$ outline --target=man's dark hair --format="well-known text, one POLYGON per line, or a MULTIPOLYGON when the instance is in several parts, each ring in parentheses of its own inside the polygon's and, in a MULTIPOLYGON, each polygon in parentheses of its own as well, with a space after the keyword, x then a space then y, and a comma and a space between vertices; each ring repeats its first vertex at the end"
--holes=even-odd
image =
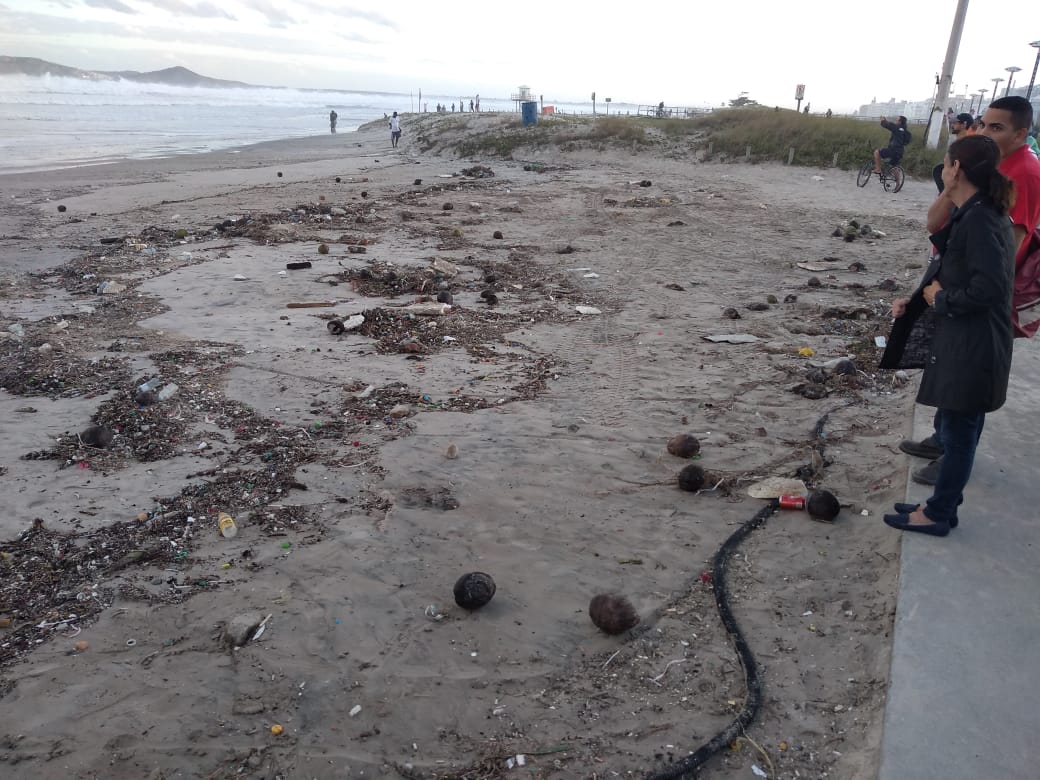
POLYGON ((907 125, 908 120, 905 116, 899 115, 898 120, 899 126, 905 128, 907 125))
POLYGON ((988 108, 1007 111, 1011 114, 1011 123, 1015 130, 1031 128, 1033 117, 1033 110, 1030 102, 1021 96, 1005 96, 991 103, 988 108))

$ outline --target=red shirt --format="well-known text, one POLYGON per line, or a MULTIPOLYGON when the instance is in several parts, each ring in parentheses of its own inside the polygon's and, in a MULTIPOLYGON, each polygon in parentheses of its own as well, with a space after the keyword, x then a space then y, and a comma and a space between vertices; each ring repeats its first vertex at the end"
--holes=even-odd
POLYGON ((1023 259, 1029 243, 1028 235, 1040 224, 1040 162, 1027 145, 1023 145, 1000 162, 999 171, 1015 184, 1015 203, 1009 214, 1014 225, 1024 227, 1028 237, 1022 243, 1016 256, 1016 267, 1023 259))

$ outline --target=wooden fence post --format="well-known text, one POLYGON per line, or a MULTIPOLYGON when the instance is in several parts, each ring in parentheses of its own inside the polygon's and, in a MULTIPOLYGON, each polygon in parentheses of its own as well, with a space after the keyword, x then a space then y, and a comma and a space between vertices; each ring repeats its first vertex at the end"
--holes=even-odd
POLYGON ((835 152, 833 156, 832 163, 832 167, 837 167, 838 163, 839 153, 835 152))
POLYGON ((750 161, 752 148, 751 145, 747 145, 745 157, 746 161, 750 161))
POLYGON ((789 151, 788 161, 787 164, 792 166, 795 153, 795 148, 791 147, 789 151))

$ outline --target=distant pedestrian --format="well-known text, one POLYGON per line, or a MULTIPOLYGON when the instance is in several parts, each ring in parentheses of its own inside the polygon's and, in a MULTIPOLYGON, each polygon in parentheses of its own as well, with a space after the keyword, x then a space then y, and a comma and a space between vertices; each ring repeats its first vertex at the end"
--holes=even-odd
POLYGON ((401 136, 400 120, 397 112, 395 110, 389 121, 389 125, 391 133, 392 148, 397 148, 399 140, 401 136))
POLYGON ((455 110, 455 105, 454 101, 451 105, 451 110, 454 114, 455 110))
POLYGON ((478 93, 475 97, 475 103, 476 111, 479 112, 480 110, 480 97, 478 93))
POLYGON ((828 108, 825 115, 828 119, 832 117, 832 109, 828 108))
POLYGON ((424 113, 427 113, 428 111, 428 104, 429 103, 425 102, 423 104, 423 109, 424 113))
POLYGON ((338 117, 338 115, 335 110, 331 110, 329 117, 330 125, 330 130, 332 134, 336 134, 336 128, 338 117))
POLYGON ((474 111, 474 100, 472 99, 470 99, 469 105, 471 113, 472 112, 474 111))
POLYGON ((460 96, 459 105, 459 111, 463 113, 465 109, 464 106, 463 100, 460 96))

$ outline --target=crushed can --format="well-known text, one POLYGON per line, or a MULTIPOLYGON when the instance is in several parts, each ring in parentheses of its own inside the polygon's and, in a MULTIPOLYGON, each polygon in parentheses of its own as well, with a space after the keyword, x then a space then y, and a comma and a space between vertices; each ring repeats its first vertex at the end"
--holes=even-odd
POLYGON ((227 539, 233 538, 237 533, 237 526, 233 518, 224 512, 218 513, 218 528, 223 537, 227 539))
POLYGON ((796 495, 783 495, 779 497, 779 505, 781 509, 794 510, 804 510, 806 506, 806 500, 804 496, 796 495))

